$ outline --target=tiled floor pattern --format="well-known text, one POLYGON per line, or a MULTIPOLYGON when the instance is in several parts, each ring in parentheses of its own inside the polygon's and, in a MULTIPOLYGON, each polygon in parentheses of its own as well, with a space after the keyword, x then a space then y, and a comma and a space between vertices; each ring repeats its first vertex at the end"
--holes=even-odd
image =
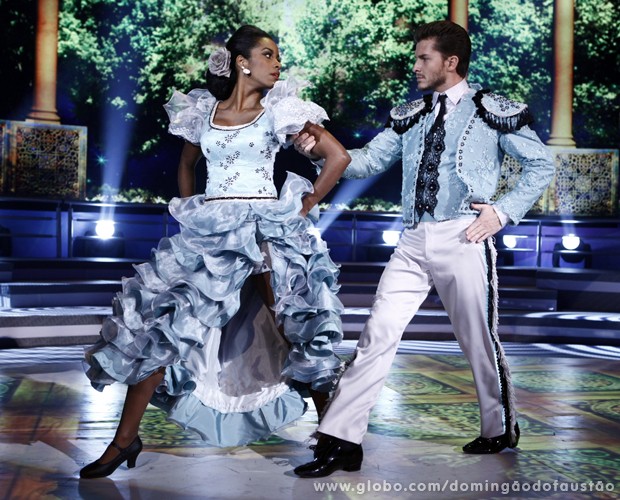
MULTIPOLYGON (((91 388, 81 368, 79 347, 0 350, 0 493, 9 499, 178 499, 223 498, 273 499, 418 498, 440 499, 549 498, 620 498, 620 349, 615 347, 529 345, 519 344, 506 345, 518 398, 522 439, 517 450, 489 456, 472 456, 461 453, 461 446, 478 434, 478 412, 469 369, 455 342, 403 342, 374 412, 364 445, 365 459, 361 472, 340 472, 322 480, 299 479, 291 470, 311 457, 309 436, 316 428, 316 413, 310 409, 301 420, 267 441, 246 447, 219 449, 205 446, 198 437, 165 421, 162 411, 150 406, 140 429, 145 446, 135 469, 119 468, 109 479, 79 480, 78 470, 101 453, 113 435, 125 390, 120 384, 99 392, 91 388)), ((343 356, 351 353, 353 343, 347 342, 341 349, 343 356)))

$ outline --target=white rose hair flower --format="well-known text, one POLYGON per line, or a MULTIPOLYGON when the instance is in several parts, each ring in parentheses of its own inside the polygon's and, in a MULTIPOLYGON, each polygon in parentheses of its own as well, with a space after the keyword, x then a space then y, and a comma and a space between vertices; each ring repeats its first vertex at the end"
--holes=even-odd
POLYGON ((208 60, 208 68, 211 73, 215 75, 220 76, 230 77, 231 71, 230 67, 231 53, 226 48, 222 47, 214 51, 210 56, 208 60))

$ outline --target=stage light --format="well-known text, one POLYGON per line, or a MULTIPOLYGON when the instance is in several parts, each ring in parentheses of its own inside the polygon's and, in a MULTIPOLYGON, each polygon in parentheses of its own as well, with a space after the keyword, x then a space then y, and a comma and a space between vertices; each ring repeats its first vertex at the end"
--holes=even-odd
POLYGON ((590 244, 586 243, 573 233, 562 236, 561 243, 554 244, 552 262, 553 267, 560 267, 562 262, 568 263, 570 267, 577 267, 592 268, 592 249, 590 244))
POLYGON ((502 240, 505 247, 510 249, 514 249, 517 245, 517 238, 515 235, 505 234, 507 235, 503 235, 502 240))
POLYGON ((497 244, 500 248, 502 247, 508 249, 516 249, 519 245, 519 240, 525 240, 529 237, 525 235, 513 234, 503 234, 502 237, 501 244, 497 244))
POLYGON ((515 266, 515 253, 522 251, 528 252, 527 243, 528 237, 527 235, 506 233, 502 235, 501 238, 497 238, 496 242, 498 254, 497 266, 515 266))
POLYGON ((562 246, 567 250, 575 250, 579 248, 581 241, 579 237, 573 234, 567 234, 562 237, 562 246))
POLYGON ((96 225, 95 230, 97 237, 104 239, 108 239, 114 236, 115 230, 115 225, 114 221, 102 219, 102 220, 97 221, 96 225))
POLYGON ((396 246, 400 238, 401 233, 400 231, 392 230, 385 230, 382 235, 384 243, 391 246, 396 246))

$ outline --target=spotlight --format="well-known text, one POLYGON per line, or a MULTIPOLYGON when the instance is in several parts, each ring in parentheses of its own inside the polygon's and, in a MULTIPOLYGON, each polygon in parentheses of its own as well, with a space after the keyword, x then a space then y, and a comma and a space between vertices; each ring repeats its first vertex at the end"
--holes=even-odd
POLYGON ((507 234, 502 236, 502 240, 505 247, 510 249, 514 249, 517 245, 517 238, 515 235, 507 234))
POLYGON ((384 243, 391 246, 396 246, 399 240, 401 233, 400 231, 392 230, 385 230, 382 235, 384 243))
POLYGON ((562 237, 562 246, 567 250, 577 250, 580 245, 581 242, 579 237, 573 234, 567 234, 562 237))
POLYGON ((124 257, 125 249, 124 235, 122 231, 116 231, 114 220, 104 219, 96 221, 95 230, 87 230, 83 236, 78 236, 74 237, 72 255, 76 257, 99 257, 120 258, 124 257))
MULTIPOLYGON (((528 236, 523 234, 506 233, 496 239, 496 246, 498 255, 497 266, 515 266, 516 255, 517 255, 521 252, 529 252, 528 243, 528 236)), ((521 253, 519 259, 522 265, 527 260, 527 256, 523 257, 524 253, 521 253)))
POLYGON ((562 262, 569 264, 569 267, 577 267, 592 268, 592 249, 590 244, 584 242, 576 235, 571 233, 562 236, 561 243, 556 243, 553 248, 552 263, 553 267, 561 267, 562 262))
POLYGON ((99 238, 104 239, 108 239, 114 236, 115 230, 115 225, 114 221, 110 220, 102 220, 97 221, 95 229, 96 234, 99 238))

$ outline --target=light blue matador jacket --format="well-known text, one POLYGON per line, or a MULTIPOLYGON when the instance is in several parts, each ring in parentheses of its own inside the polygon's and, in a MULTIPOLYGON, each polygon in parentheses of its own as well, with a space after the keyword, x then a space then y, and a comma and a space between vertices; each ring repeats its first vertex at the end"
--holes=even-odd
MULTIPOLYGON (((478 213, 470 208, 471 202, 492 204, 509 217, 510 224, 517 224, 542 194, 554 176, 554 166, 551 153, 529 126, 532 118, 526 105, 483 90, 478 85, 472 84, 446 119, 445 151, 441 155, 438 200, 434 216, 439 221, 478 213), (504 155, 510 155, 522 164, 521 176, 511 190, 494 201, 504 155)), ((402 203, 404 227, 414 227, 417 222, 414 208, 416 179, 423 151, 426 132, 434 119, 432 111, 432 93, 421 99, 393 108, 386 128, 363 148, 349 151, 353 160, 344 173, 345 178, 364 178, 383 172, 401 158, 403 165, 402 203)))

